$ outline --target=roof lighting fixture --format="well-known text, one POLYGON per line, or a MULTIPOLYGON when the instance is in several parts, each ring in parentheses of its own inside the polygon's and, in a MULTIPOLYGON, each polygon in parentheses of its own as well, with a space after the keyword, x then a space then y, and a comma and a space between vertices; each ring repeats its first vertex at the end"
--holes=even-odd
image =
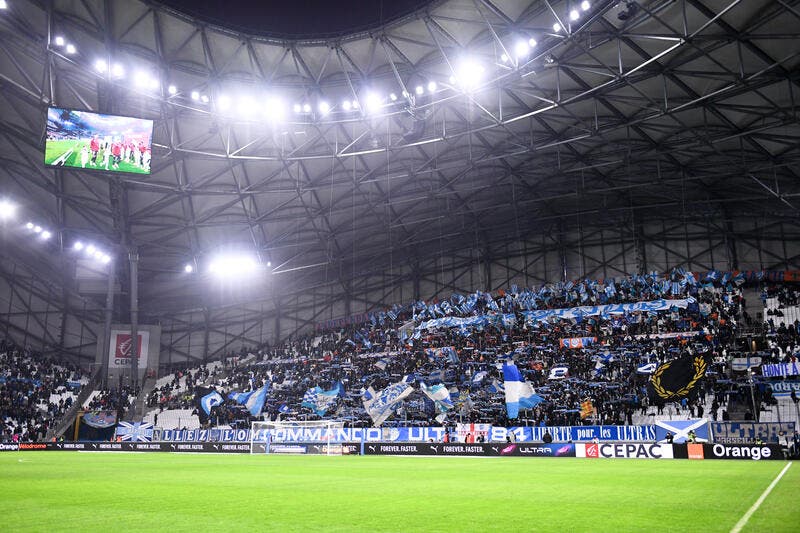
POLYGON ((342 106, 343 110, 348 111, 352 108, 351 103, 349 100, 345 100, 342 102, 342 106))
POLYGON ((432 93, 436 91, 437 87, 437 85, 435 81, 429 81, 429 84, 428 82, 427 87, 428 91, 432 93))
POLYGON ((530 47, 526 41, 520 41, 516 43, 514 50, 516 58, 519 59, 526 57, 530 51, 530 47))
POLYGON ((528 42, 528 45, 532 48, 536 47, 538 43, 537 43, 536 39, 532 38, 530 38, 528 42))
POLYGON ((389 97, 391 101, 396 101, 397 99, 397 95, 394 93, 390 93, 389 97))
POLYGON ((14 217, 16 210, 16 205, 7 200, 2 200, 0 203, 0 220, 6 220, 14 217))
POLYGON ((572 9, 574 10, 571 10, 569 15, 571 21, 576 21, 579 19, 580 15, 579 11, 576 9, 572 9))
POLYGON ((184 267, 184 272, 187 273, 192 273, 194 269, 193 265, 191 264, 186 264, 184 267))
POLYGON ((73 249, 77 251, 81 251, 84 247, 84 244, 80 241, 76 241, 73 245, 73 249))
POLYGON ((115 78, 119 78, 123 77, 125 73, 124 68, 122 65, 117 63, 113 65, 112 70, 112 74, 115 78))
POLYGON ((96 60, 94 65, 96 70, 101 73, 105 73, 107 71, 108 67, 108 66, 105 60, 99 59, 97 60, 96 60))
POLYGON ((206 95, 201 95, 200 99, 202 103, 207 104, 209 103, 209 97, 206 95))
POLYGON ((195 101, 198 101, 200 98, 200 93, 197 91, 192 91, 190 94, 190 98, 195 101))
POLYGON ((65 45, 65 41, 63 37, 61 36, 56 36, 54 40, 55 45, 60 47, 65 45))
POLYGON ((302 107, 301 104, 297 103, 295 103, 293 107, 293 111, 296 113, 300 113, 302 111, 302 107))
POLYGON ((415 93, 418 95, 423 95, 424 93, 424 88, 422 85, 418 85, 415 89, 415 93))
POLYGON ((76 48, 73 44, 69 43, 71 44, 67 44, 65 50, 68 55, 72 55, 76 53, 76 48))
POLYGON ((553 24, 552 28, 554 32, 558 33, 561 31, 562 27, 560 23, 557 22, 553 24))
POLYGON ((318 104, 318 108, 319 112, 323 115, 327 115, 329 113, 330 109, 330 105, 325 101, 320 101, 318 104))
POLYGON ((26 228, 30 230, 33 230, 34 228, 34 224, 32 222, 28 222, 26 225, 26 228))
POLYGON ((589 1, 587 0, 583 0, 580 5, 582 11, 587 11, 590 9, 591 5, 589 1))
POLYGON ((231 102, 229 97, 225 95, 222 95, 217 98, 217 106, 220 111, 227 111, 231 107, 231 102))
POLYGON ((40 236, 43 240, 47 240, 52 236, 51 232, 47 230, 43 230, 40 235, 40 236))
MULTIPOLYGON (((174 95, 177 93, 177 89, 175 85, 169 85, 168 88, 168 92, 170 95, 174 95)), ((192 98, 195 99, 196 101, 196 98, 192 98)))
POLYGON ((312 108, 311 109, 311 105, 309 103, 305 103, 303 106, 303 112, 306 113, 310 113, 312 108))

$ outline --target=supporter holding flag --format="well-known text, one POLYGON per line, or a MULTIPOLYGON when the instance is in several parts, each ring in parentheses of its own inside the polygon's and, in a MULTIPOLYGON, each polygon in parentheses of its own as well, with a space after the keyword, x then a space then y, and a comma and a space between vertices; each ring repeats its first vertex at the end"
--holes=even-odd
POLYGON ((414 388, 410 385, 415 379, 414 374, 406 375, 402 380, 388 386, 380 392, 376 392, 370 387, 363 396, 363 402, 365 410, 372 419, 375 427, 379 427, 388 417, 392 415, 400 402, 413 392, 414 388))
POLYGON ((205 424, 210 420, 212 410, 216 407, 224 403, 224 398, 220 393, 213 389, 198 387, 195 390, 195 399, 197 407, 198 417, 202 425, 205 424))
POLYGON ((507 413, 509 419, 517 419, 520 408, 525 409, 529 409, 534 407, 543 401, 543 398, 536 394, 531 384, 523 379, 518 369, 513 361, 503 362, 503 372, 507 413))
POLYGON ((454 405, 451 399, 449 391, 442 383, 428 387, 425 383, 420 383, 420 387, 422 391, 427 397, 433 401, 439 414, 434 418, 440 423, 444 422, 447 412, 451 410, 454 405))
POLYGON ((258 416, 262 413, 263 408, 269 388, 269 384, 267 384, 256 390, 244 393, 239 393, 231 392, 228 396, 228 398, 246 407, 252 416, 258 416))

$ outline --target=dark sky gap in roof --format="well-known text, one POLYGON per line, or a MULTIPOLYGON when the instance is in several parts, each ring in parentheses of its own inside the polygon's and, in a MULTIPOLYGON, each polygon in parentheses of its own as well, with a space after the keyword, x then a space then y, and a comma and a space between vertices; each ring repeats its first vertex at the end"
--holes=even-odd
POLYGON ((327 37, 335 35, 343 35, 375 28, 409 14, 431 2, 431 0, 270 0, 263 1, 223 0, 163 0, 163 4, 189 15, 210 23, 252 34, 299 38, 327 37))

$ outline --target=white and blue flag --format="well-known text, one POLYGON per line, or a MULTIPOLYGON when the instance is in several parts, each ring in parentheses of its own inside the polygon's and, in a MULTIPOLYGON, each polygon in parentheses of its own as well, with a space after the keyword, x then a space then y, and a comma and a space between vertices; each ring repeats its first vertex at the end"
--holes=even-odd
POLYGON ((397 405, 414 390, 410 383, 414 381, 414 376, 410 375, 405 377, 400 381, 392 384, 379 392, 375 392, 371 387, 363 397, 363 401, 365 410, 372 419, 375 427, 379 427, 394 411, 397 405))
POLYGON ((450 396, 449 390, 441 383, 428 387, 424 383, 420 383, 420 387, 422 391, 429 399, 433 401, 437 410, 438 414, 435 418, 439 423, 443 422, 448 411, 452 410, 454 405, 450 396))
POLYGON ((224 400, 223 396, 215 390, 214 390, 204 396, 200 400, 200 405, 206 415, 210 415, 212 409, 217 406, 222 404, 224 400))
POLYGON ((303 397, 302 406, 310 408, 319 416, 323 416, 335 403, 337 398, 342 395, 344 389, 340 381, 332 390, 325 390, 318 386, 308 389, 303 397))
POLYGON ((492 383, 488 387, 488 391, 491 393, 504 393, 505 389, 504 384, 497 379, 498 378, 493 378, 492 383))
POLYGON ((121 441, 144 442, 148 442, 152 440, 153 434, 153 423, 138 422, 132 423, 120 421, 116 429, 116 434, 120 439, 121 441))
POLYGON ((534 407, 543 401, 543 398, 537 395, 529 382, 523 380, 517 366, 512 362, 503 363, 503 371, 507 413, 508 419, 513 419, 517 418, 520 409, 529 409, 534 407))

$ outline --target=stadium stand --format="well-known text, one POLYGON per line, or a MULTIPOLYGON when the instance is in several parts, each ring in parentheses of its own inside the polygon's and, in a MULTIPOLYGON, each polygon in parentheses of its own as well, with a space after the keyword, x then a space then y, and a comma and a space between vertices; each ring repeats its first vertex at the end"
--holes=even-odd
MULTIPOLYGON (((208 366, 182 371, 160 379, 147 404, 156 408, 144 418, 165 429, 199 426, 194 390, 196 385, 212 386, 223 394, 252 391, 269 382, 270 390, 264 410, 270 420, 337 418, 356 426, 372 425, 362 402, 363 391, 370 387, 379 390, 409 375, 426 384, 442 383, 449 389, 454 405, 448 420, 508 425, 502 389, 501 361, 512 358, 545 401, 514 422, 528 425, 631 424, 650 423, 658 419, 705 417, 715 420, 776 420, 793 410, 788 397, 777 401, 767 388, 751 386, 747 377, 733 371, 731 362, 750 350, 747 339, 736 334, 754 319, 747 314, 743 279, 728 273, 711 272, 698 282, 691 273, 675 270, 666 276, 634 276, 608 281, 589 280, 544 286, 536 291, 514 287, 492 294, 481 292, 433 303, 415 302, 374 315, 369 322, 300 337, 278 346, 263 346, 246 362, 224 373, 210 370, 208 366), (646 386, 655 366, 686 354, 703 356, 710 362, 708 373, 690 399, 660 405, 650 400, 646 386), (551 317, 539 321, 531 312, 562 309, 583 305, 614 305, 656 301, 663 298, 688 301, 656 312, 629 309, 591 316, 551 317), (343 391, 323 412, 302 405, 309 389, 333 390, 341 382, 343 391), (581 417, 581 404, 588 399, 595 410, 589 417, 581 417), (565 367, 563 375, 554 371, 565 367)), ((764 363, 777 363, 798 356, 798 323, 768 333, 773 349, 758 352, 764 363)), ((410 397, 386 425, 431 425, 436 414, 433 403, 420 394, 410 397)), ((214 409, 209 424, 219 427, 248 427, 252 419, 246 409, 229 400, 214 409)), ((772 285, 764 291, 783 294, 785 303, 791 302, 792 290, 772 285)))
POLYGON ((64 414, 72 405, 82 387, 88 383, 88 375, 76 366, 66 362, 40 356, 29 349, 18 346, 4 339, 0 341, 0 439, 4 442, 19 442, 43 440, 50 426, 64 414))

